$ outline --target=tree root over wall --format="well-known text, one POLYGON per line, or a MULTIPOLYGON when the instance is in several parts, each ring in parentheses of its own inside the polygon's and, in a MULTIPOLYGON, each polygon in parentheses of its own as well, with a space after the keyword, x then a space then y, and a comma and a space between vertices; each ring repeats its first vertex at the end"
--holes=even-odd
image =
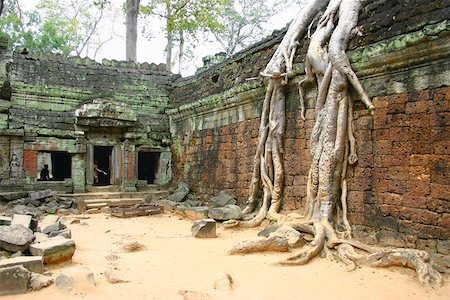
MULTIPOLYGON (((262 205, 255 216, 248 221, 230 221, 227 226, 258 227, 264 219, 287 224, 298 231, 307 233, 313 236, 311 242, 297 253, 280 263, 288 265, 298 265, 305 264, 320 253, 334 253, 351 269, 355 269, 358 264, 374 267, 405 266, 416 270, 420 283, 427 285, 438 286, 443 283, 440 274, 430 266, 427 252, 411 249, 376 249, 351 239, 351 227, 347 218, 347 166, 358 161, 353 133, 353 103, 349 91, 350 86, 354 88, 369 111, 372 112, 373 106, 352 68, 345 52, 350 38, 357 32, 356 28, 359 12, 363 1, 355 0, 311 0, 295 18, 271 60, 262 73, 269 81, 263 107, 259 132, 259 141, 254 160, 254 167, 247 206, 243 212, 249 214, 255 210, 261 186, 263 193, 262 205), (284 179, 283 159, 285 122, 285 93, 284 88, 292 74, 292 64, 299 40, 317 19, 316 30, 311 37, 305 61, 306 69, 306 78, 299 83, 301 104, 304 105, 303 90, 308 83, 316 83, 318 90, 316 102, 316 120, 310 139, 312 161, 308 177, 305 221, 298 223, 288 222, 278 213, 281 207, 284 179)), ((231 254, 278 250, 286 252, 287 244, 281 236, 271 236, 267 239, 240 243, 230 250, 231 254)), ((303 119, 304 107, 301 110, 303 119)))

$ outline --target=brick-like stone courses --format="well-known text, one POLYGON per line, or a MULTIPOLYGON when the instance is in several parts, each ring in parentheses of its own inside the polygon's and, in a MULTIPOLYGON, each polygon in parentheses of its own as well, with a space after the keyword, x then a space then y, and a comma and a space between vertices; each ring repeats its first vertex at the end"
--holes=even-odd
MULTIPOLYGON (((356 110, 354 124, 359 160, 355 166, 349 168, 348 177, 349 191, 348 195, 349 217, 352 224, 371 228, 370 231, 389 232, 397 238, 420 240, 444 240, 450 238, 450 192, 448 188, 450 169, 450 106, 450 88, 441 88, 417 93, 398 94, 373 98, 373 103, 377 109, 374 116, 369 116, 365 110, 356 110)), ((237 197, 239 204, 245 203, 252 173, 254 152, 256 151, 259 122, 257 118, 218 128, 192 132, 181 138, 180 142, 182 146, 181 157, 174 150, 174 164, 175 178, 184 178, 192 189, 205 198, 218 194, 220 190, 225 190, 237 197)), ((314 123, 314 109, 308 109, 306 113, 307 121, 302 121, 298 111, 287 112, 287 120, 285 146, 285 182, 284 209, 304 209, 307 177, 311 161, 311 155, 308 147, 310 134, 314 123)), ((415 241, 413 246, 420 247, 415 241)))
POLYGON ((356 136, 358 143, 359 161, 357 165, 349 174, 349 200, 350 219, 352 223, 410 234, 422 239, 450 239, 450 194, 449 190, 450 156, 450 88, 441 88, 433 90, 428 90, 417 93, 407 93, 374 98, 373 102, 377 109, 374 117, 361 116, 355 120, 356 136))

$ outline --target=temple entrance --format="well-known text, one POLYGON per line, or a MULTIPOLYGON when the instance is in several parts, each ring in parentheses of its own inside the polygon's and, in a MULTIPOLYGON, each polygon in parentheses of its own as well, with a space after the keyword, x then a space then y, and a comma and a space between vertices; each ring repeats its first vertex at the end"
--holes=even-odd
POLYGON ((111 161, 112 157, 112 153, 113 147, 111 146, 94 146, 94 171, 93 170, 94 178, 94 185, 99 186, 111 185, 111 167, 112 163, 111 161))
POLYGON ((138 180, 146 180, 148 184, 153 184, 155 180, 158 169, 160 154, 159 152, 144 152, 140 151, 142 152, 138 152, 138 180))
POLYGON ((51 154, 52 170, 53 176, 53 180, 60 181, 62 181, 68 178, 71 178, 71 156, 69 153, 65 152, 52 152, 51 154))

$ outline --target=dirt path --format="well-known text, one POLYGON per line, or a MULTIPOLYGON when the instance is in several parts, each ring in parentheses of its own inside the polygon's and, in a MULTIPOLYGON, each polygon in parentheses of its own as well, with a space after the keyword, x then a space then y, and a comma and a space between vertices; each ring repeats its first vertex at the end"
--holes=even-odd
POLYGON ((50 269, 54 275, 69 267, 88 266, 95 274, 96 288, 79 288, 69 295, 63 294, 53 286, 31 294, 7 297, 1 299, 39 300, 82 299, 242 299, 410 299, 447 299, 450 294, 450 285, 447 277, 443 287, 437 290, 425 289, 418 283, 413 271, 401 268, 383 269, 360 268, 353 272, 346 272, 344 264, 318 258, 304 266, 285 267, 273 265, 276 261, 282 260, 287 254, 271 253, 242 256, 230 256, 225 253, 234 243, 247 239, 254 239, 257 235, 258 229, 235 230, 218 230, 219 237, 215 239, 196 239, 191 236, 190 229, 192 222, 173 215, 165 215, 127 219, 121 219, 100 215, 92 215, 86 220, 81 220, 81 224, 70 225, 77 248, 72 264, 59 265, 50 269), (234 281, 234 288, 230 291, 214 289, 214 279, 225 272, 230 274, 234 281), (129 280, 128 283, 111 284, 106 281, 104 273, 111 262, 116 266, 115 274, 122 279, 129 280), (129 241, 138 241, 146 247, 143 251, 125 253, 120 246, 129 241))

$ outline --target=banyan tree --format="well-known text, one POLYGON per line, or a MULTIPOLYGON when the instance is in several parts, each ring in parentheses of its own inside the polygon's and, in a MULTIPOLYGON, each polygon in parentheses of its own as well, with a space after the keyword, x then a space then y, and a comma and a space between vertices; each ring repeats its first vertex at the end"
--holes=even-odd
MULTIPOLYGON (((352 69, 346 51, 349 40, 358 32, 356 27, 363 0, 310 0, 295 17, 270 61, 261 74, 268 82, 261 117, 258 140, 248 201, 243 213, 250 214, 255 210, 262 190, 262 203, 254 217, 245 221, 231 221, 228 226, 238 225, 245 227, 259 226, 264 219, 289 225, 296 230, 313 235, 312 241, 280 264, 303 265, 322 252, 336 256, 353 270, 357 265, 384 267, 396 265, 405 266, 415 269, 420 283, 438 286, 442 282, 440 274, 430 266, 427 252, 417 250, 400 248, 392 249, 382 249, 371 247, 352 239, 351 227, 347 218, 347 167, 357 161, 357 156, 352 124, 354 99, 350 96, 349 89, 353 88, 367 109, 372 112, 374 107, 355 73, 352 69), (300 81, 299 87, 303 119, 304 115, 303 89, 313 83, 317 85, 317 97, 315 103, 315 124, 310 137, 310 150, 313 157, 308 176, 305 218, 300 221, 290 221, 279 214, 283 192, 284 178, 283 160, 285 124, 285 88, 288 82, 293 76, 293 62, 298 46, 308 40, 309 44, 305 60, 306 77, 300 81), (307 39, 303 38, 314 27, 314 33, 307 39)), ((230 253, 245 253, 260 250, 265 247, 271 247, 275 243, 280 243, 280 239, 273 238, 254 242, 245 242, 235 246, 230 253)))

